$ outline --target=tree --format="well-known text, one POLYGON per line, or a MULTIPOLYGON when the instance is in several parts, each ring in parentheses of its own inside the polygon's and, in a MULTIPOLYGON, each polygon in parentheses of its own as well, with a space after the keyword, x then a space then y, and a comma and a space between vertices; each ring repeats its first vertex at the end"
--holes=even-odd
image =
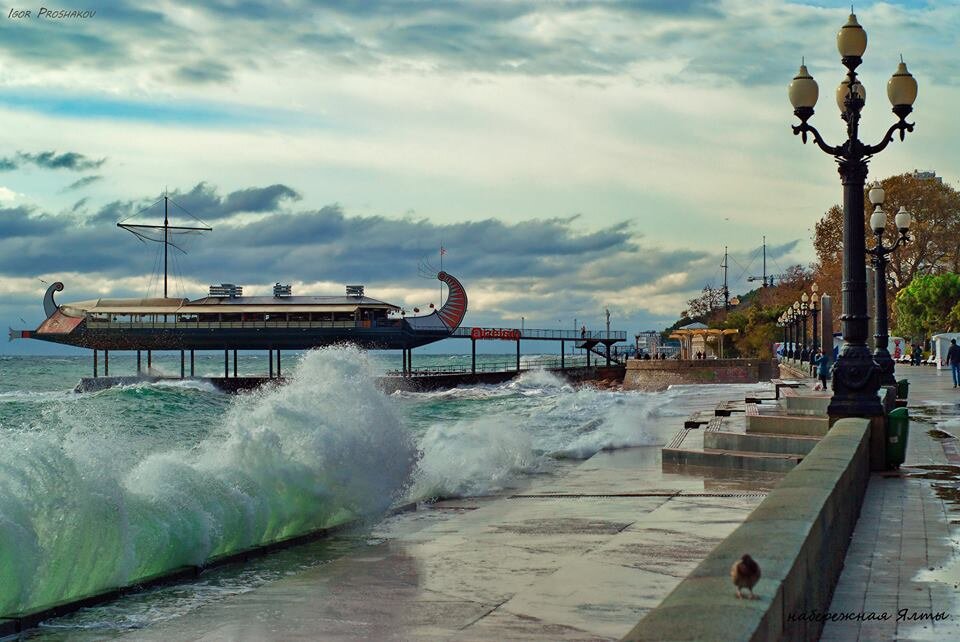
POLYGON ((920 275, 898 293, 894 302, 897 312, 897 334, 915 339, 929 337, 938 332, 947 332, 960 330, 960 273, 947 273, 938 275, 920 275))
POLYGON ((716 309, 723 309, 724 305, 724 294, 722 288, 711 288, 708 286, 702 289, 702 295, 688 301, 688 316, 697 319, 702 319, 708 316, 716 309))
MULTIPOLYGON (((908 285, 917 275, 960 271, 960 245, 956 240, 960 231, 960 193, 936 177, 924 177, 913 174, 904 174, 886 178, 880 181, 886 196, 883 210, 889 214, 885 237, 889 243, 899 235, 894 228, 893 216, 903 205, 914 219, 910 229, 911 242, 902 246, 890 256, 887 272, 888 305, 898 290, 908 285)), ((843 220, 842 207, 834 204, 816 224, 814 246, 818 259, 814 274, 822 292, 839 295, 842 278, 842 238, 843 220)), ((869 217, 873 209, 868 197, 869 189, 868 185, 865 192, 864 228, 869 248, 873 246, 875 236, 869 228, 869 217)), ((895 324, 894 307, 887 305, 891 312, 891 326, 895 324)), ((840 313, 840 305, 834 309, 840 313)))

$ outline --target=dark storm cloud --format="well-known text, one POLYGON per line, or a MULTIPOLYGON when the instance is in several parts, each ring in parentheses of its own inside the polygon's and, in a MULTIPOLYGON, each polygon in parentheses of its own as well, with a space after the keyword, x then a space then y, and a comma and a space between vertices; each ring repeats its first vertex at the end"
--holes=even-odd
POLYGON ((15 156, 0 159, 0 170, 7 171, 18 169, 26 165, 33 165, 45 169, 65 169, 73 171, 84 171, 98 168, 106 162, 105 158, 93 159, 76 152, 66 152, 58 155, 55 151, 45 151, 40 153, 17 152, 15 156))
MULTIPOLYGON (((496 218, 442 225, 425 219, 348 216, 338 204, 307 211, 292 211, 285 206, 299 194, 284 184, 242 189, 222 195, 206 182, 187 191, 171 192, 176 202, 191 206, 195 215, 218 221, 213 231, 202 236, 178 236, 173 240, 189 252, 187 257, 175 252, 173 272, 202 283, 235 282, 250 286, 281 281, 366 283, 373 297, 379 288, 423 288, 426 282, 417 278, 418 266, 424 259, 437 267, 440 241, 448 251, 444 265, 469 287, 492 286, 511 295, 494 310, 476 310, 479 320, 512 314, 555 324, 558 319, 598 313, 597 301, 609 299, 610 307, 635 313, 646 308, 646 296, 673 297, 679 309, 707 283, 718 284, 721 254, 683 248, 666 249, 642 242, 625 223, 584 232, 578 216, 508 223, 496 218), (230 215, 253 211, 268 215, 239 226, 230 215), (647 285, 639 300, 624 299, 624 291, 647 285)), ((150 199, 111 202, 89 216, 82 200, 66 213, 48 214, 28 206, 0 209, 0 278, 75 273, 109 279, 148 275, 156 266, 159 244, 142 242, 115 227, 115 221, 127 217, 154 202, 150 199)), ((798 241, 768 247, 768 259, 787 257, 798 241)), ((64 295, 65 302, 98 294, 76 291, 64 295)), ((751 251, 733 255, 738 264, 749 265, 751 251)), ((736 294, 752 288, 751 284, 730 284, 736 294)), ((112 296, 143 296, 144 292, 117 291, 112 296)), ((162 206, 152 222, 162 215, 162 206)))
POLYGON ((183 66, 176 71, 176 77, 181 80, 195 84, 220 83, 228 81, 232 76, 232 71, 227 65, 214 61, 206 61, 202 62, 183 66))
MULTIPOLYGON (((265 213, 274 212, 286 202, 300 200, 300 194, 286 185, 276 184, 265 187, 255 187, 238 190, 221 197, 214 186, 202 181, 186 193, 178 190, 169 193, 172 204, 169 208, 174 219, 188 215, 204 221, 217 221, 240 213, 265 213)), ((163 218, 162 200, 155 198, 138 201, 113 201, 100 208, 91 219, 91 223, 117 222, 123 220, 132 223, 144 222, 144 218, 163 218)))
POLYGON ((65 188, 65 191, 77 190, 87 186, 104 178, 102 175, 91 175, 80 178, 65 188))
MULTIPOLYGON (((441 238, 456 262, 458 271, 476 278, 548 277, 563 274, 606 254, 633 248, 630 232, 623 225, 583 234, 578 232, 575 218, 549 219, 510 224, 496 219, 441 225, 420 219, 393 219, 377 216, 347 217, 338 205, 311 211, 287 212, 278 208, 299 195, 286 185, 241 189, 222 196, 205 182, 185 193, 173 192, 173 199, 199 218, 213 221, 241 212, 271 213, 268 217, 241 226, 221 223, 210 235, 190 241, 190 255, 182 260, 185 269, 203 280, 231 278, 250 283, 280 279, 325 280, 365 280, 388 282, 416 273, 417 262, 424 257, 433 259, 441 238)), ((139 244, 134 237, 120 236, 112 223, 130 216, 150 200, 110 202, 90 217, 78 213, 44 214, 26 206, 0 210, 0 274, 13 275, 31 274, 37 271, 101 271, 111 276, 127 276, 148 271, 152 249, 139 244), (84 248, 80 251, 65 252, 62 248, 84 248)))

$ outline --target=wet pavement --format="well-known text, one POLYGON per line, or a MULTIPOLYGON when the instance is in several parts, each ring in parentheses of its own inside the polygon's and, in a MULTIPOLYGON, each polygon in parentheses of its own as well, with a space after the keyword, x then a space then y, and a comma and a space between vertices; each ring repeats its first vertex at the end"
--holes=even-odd
POLYGON ((899 473, 873 474, 829 612, 830 616, 845 620, 826 622, 821 640, 960 640, 960 514, 960 450, 956 436, 960 436, 960 390, 953 388, 949 371, 926 366, 897 366, 897 377, 910 380, 910 428, 906 460, 899 473))
POLYGON ((507 496, 442 501, 384 521, 370 534, 367 545, 335 561, 196 610, 167 622, 128 634, 130 640, 392 639, 411 640, 471 640, 488 639, 588 640, 620 638, 684 578, 717 543, 735 529, 782 476, 770 474, 704 476, 661 472, 659 446, 603 452, 557 475, 544 476, 507 496))

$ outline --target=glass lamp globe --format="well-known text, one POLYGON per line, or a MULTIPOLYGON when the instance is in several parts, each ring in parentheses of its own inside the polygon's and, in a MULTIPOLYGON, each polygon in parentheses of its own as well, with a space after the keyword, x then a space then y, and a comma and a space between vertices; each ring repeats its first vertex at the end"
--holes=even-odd
POLYGON ((795 109, 802 108, 807 108, 811 109, 815 106, 818 99, 819 90, 816 82, 807 70, 805 64, 801 64, 798 72, 788 87, 788 95, 792 105, 795 109))
POLYGON ((867 36, 865 31, 858 22, 855 14, 851 13, 846 24, 839 31, 837 37, 837 45, 839 53, 843 57, 861 57, 865 51, 867 44, 867 36))
POLYGON ((888 82, 887 89, 888 97, 892 105, 895 107, 903 105, 911 107, 917 97, 918 89, 917 81, 907 69, 906 64, 901 60, 896 71, 888 82))
POLYGON ((882 233, 885 227, 886 221, 886 214, 878 204, 875 209, 870 218, 870 228, 876 233, 882 233))
MULTIPOLYGON (((844 78, 841 82, 836 91, 836 101, 841 114, 846 113, 846 108, 845 101, 849 92, 849 78, 844 78)), ((866 95, 865 87, 858 80, 854 86, 854 91, 865 105, 866 95)))
POLYGON ((911 214, 902 206, 895 216, 895 224, 899 231, 903 233, 909 229, 911 222, 911 214))

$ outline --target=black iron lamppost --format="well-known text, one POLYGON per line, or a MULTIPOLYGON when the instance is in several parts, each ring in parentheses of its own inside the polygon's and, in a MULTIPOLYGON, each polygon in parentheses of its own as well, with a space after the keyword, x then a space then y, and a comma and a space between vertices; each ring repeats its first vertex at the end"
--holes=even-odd
POLYGON ((892 246, 884 246, 882 240, 887 220, 887 216, 881 207, 885 197, 884 191, 878 184, 869 190, 869 198, 875 209, 870 218, 870 226, 876 237, 875 246, 865 251, 873 257, 873 263, 876 270, 875 296, 876 318, 875 350, 872 356, 880 371, 880 385, 896 385, 894 374, 895 364, 888 350, 889 335, 888 330, 888 315, 886 297, 886 280, 887 256, 892 253, 903 243, 909 242, 908 232, 911 221, 911 217, 904 207, 900 208, 895 217, 895 225, 900 234, 892 246))
POLYGON ((866 34, 853 13, 837 35, 837 44, 842 63, 847 69, 846 79, 837 89, 837 102, 847 127, 847 140, 839 146, 828 145, 817 130, 807 122, 813 115, 818 95, 818 86, 802 64, 788 91, 795 115, 801 120, 801 124, 793 127, 793 133, 801 135, 805 144, 809 133, 818 147, 837 161, 844 189, 843 208, 843 273, 842 290, 843 312, 841 317, 844 342, 833 368, 833 395, 828 410, 829 416, 877 416, 884 413, 877 392, 880 385, 879 371, 867 345, 868 326, 865 237, 863 224, 864 198, 863 192, 870 158, 887 147, 898 130, 901 139, 915 126, 905 121, 917 96, 917 84, 902 60, 887 86, 887 93, 898 121, 889 128, 879 144, 869 146, 859 140, 859 120, 865 101, 865 91, 856 74, 856 68, 861 64, 867 41, 866 34))
MULTIPOLYGON (((806 292, 802 292, 800 309, 802 321, 802 347, 805 351, 808 347, 807 338, 807 320, 809 307, 808 306, 809 297, 806 292)), ((809 358, 809 351, 808 356, 809 358)))
POLYGON ((814 355, 819 348, 818 333, 818 303, 817 299, 818 293, 818 285, 814 282, 811 287, 810 307, 810 311, 812 319, 812 340, 811 351, 814 355))
POLYGON ((786 336, 786 330, 782 313, 776 320, 776 326, 782 329, 782 343, 781 341, 782 350, 781 351, 784 357, 786 354, 786 347, 787 343, 786 336))
POLYGON ((793 358, 799 362, 803 354, 803 343, 808 339, 800 334, 801 323, 801 319, 803 316, 803 311, 800 307, 800 301, 793 301, 793 317, 797 326, 797 349, 794 351, 793 358))
POLYGON ((793 314, 792 307, 788 307, 785 313, 785 319, 788 337, 788 346, 787 355, 788 359, 793 359, 795 341, 794 338, 793 314))

